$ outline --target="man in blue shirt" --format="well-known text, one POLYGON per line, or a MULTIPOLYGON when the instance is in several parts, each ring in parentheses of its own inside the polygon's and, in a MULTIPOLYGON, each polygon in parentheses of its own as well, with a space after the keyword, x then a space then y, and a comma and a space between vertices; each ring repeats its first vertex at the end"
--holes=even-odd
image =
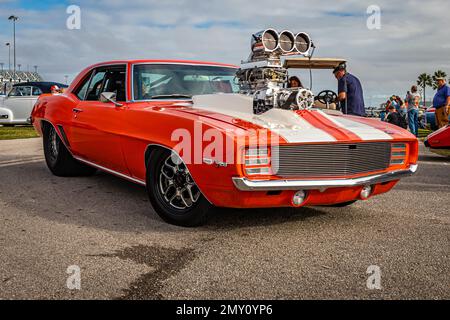
POLYGON ((351 74, 346 71, 346 64, 341 64, 335 68, 333 72, 335 76, 338 81, 338 96, 335 102, 340 102, 341 107, 341 111, 345 114, 360 116, 365 116, 365 107, 363 95, 363 91, 362 86, 358 78, 351 74))
POLYGON ((438 86, 437 92, 434 97, 433 101, 433 105, 435 109, 436 121, 437 126, 440 128, 447 126, 449 122, 448 118, 449 114, 450 104, 450 87, 446 83, 446 79, 442 77, 436 79, 438 86))

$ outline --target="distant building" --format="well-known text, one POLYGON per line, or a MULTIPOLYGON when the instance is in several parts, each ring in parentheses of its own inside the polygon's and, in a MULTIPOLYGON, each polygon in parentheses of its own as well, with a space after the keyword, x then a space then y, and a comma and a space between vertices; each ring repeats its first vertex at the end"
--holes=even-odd
POLYGON ((0 72, 0 94, 5 94, 12 85, 17 83, 33 81, 43 81, 43 79, 37 72, 17 71, 15 73, 11 70, 4 70, 0 72))

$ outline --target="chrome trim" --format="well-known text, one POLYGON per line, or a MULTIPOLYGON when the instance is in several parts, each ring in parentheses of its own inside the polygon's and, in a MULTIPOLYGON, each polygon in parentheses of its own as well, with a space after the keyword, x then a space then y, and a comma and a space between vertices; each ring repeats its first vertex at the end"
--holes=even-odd
POLYGON ((380 174, 358 178, 350 179, 328 180, 250 180, 246 178, 239 177, 231 178, 234 184, 240 191, 268 191, 291 190, 319 190, 323 191, 329 188, 350 187, 377 184, 397 180, 401 178, 409 176, 415 173, 418 169, 418 165, 410 165, 410 168, 406 170, 401 170, 380 174))
POLYGON ((359 175, 368 175, 374 172, 380 172, 388 169, 391 158, 391 144, 388 142, 358 142, 356 143, 320 144, 304 145, 282 145, 272 148, 272 164, 275 175, 283 179, 306 179, 309 177, 315 177, 319 179, 328 179, 336 177, 345 177, 359 175))
POLYGON ((96 164, 79 157, 75 156, 73 156, 75 159, 79 161, 94 167, 98 169, 125 179, 130 181, 133 182, 137 183, 141 185, 146 186, 146 183, 143 181, 129 176, 113 170, 107 168, 96 164))

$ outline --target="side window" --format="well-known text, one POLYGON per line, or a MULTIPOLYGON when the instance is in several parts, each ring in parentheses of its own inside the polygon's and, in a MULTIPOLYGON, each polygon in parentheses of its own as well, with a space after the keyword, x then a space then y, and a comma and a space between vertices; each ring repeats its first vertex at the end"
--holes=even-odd
POLYGON ((86 77, 84 81, 78 88, 74 93, 80 100, 84 100, 86 96, 86 94, 90 81, 92 74, 92 72, 90 72, 86 77))
POLYGON ((106 72, 101 92, 112 92, 116 94, 116 100, 122 102, 126 101, 126 65, 121 66, 116 66, 106 67, 105 70, 106 72))
POLYGON ((18 86, 20 87, 15 87, 10 91, 9 96, 12 97, 23 97, 30 96, 31 94, 31 87, 23 86, 25 87, 18 86))
POLYGON ((101 93, 104 92, 112 92, 116 93, 116 101, 126 101, 126 65, 115 65, 113 66, 103 66, 96 69, 89 74, 75 92, 80 100, 93 101, 98 101, 101 93))
POLYGON ((96 71, 89 85, 87 93, 86 98, 85 100, 90 101, 95 101, 99 99, 99 97, 105 76, 106 72, 104 70, 100 71, 96 71))
POLYGON ((44 93, 42 91, 39 87, 32 87, 32 95, 34 96, 38 96, 44 93))

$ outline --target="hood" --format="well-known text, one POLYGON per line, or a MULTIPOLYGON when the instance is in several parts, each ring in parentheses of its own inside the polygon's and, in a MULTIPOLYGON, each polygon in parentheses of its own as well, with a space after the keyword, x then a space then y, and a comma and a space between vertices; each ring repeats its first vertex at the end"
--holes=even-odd
POLYGON ((260 115, 253 114, 253 98, 242 94, 215 94, 211 95, 193 96, 193 106, 182 111, 221 121, 243 128, 256 128, 267 129, 277 134, 289 143, 312 143, 372 141, 387 141, 395 139, 416 139, 413 135, 403 129, 378 120, 338 114, 335 111, 331 114, 318 109, 293 111, 280 109, 272 109, 260 115))

